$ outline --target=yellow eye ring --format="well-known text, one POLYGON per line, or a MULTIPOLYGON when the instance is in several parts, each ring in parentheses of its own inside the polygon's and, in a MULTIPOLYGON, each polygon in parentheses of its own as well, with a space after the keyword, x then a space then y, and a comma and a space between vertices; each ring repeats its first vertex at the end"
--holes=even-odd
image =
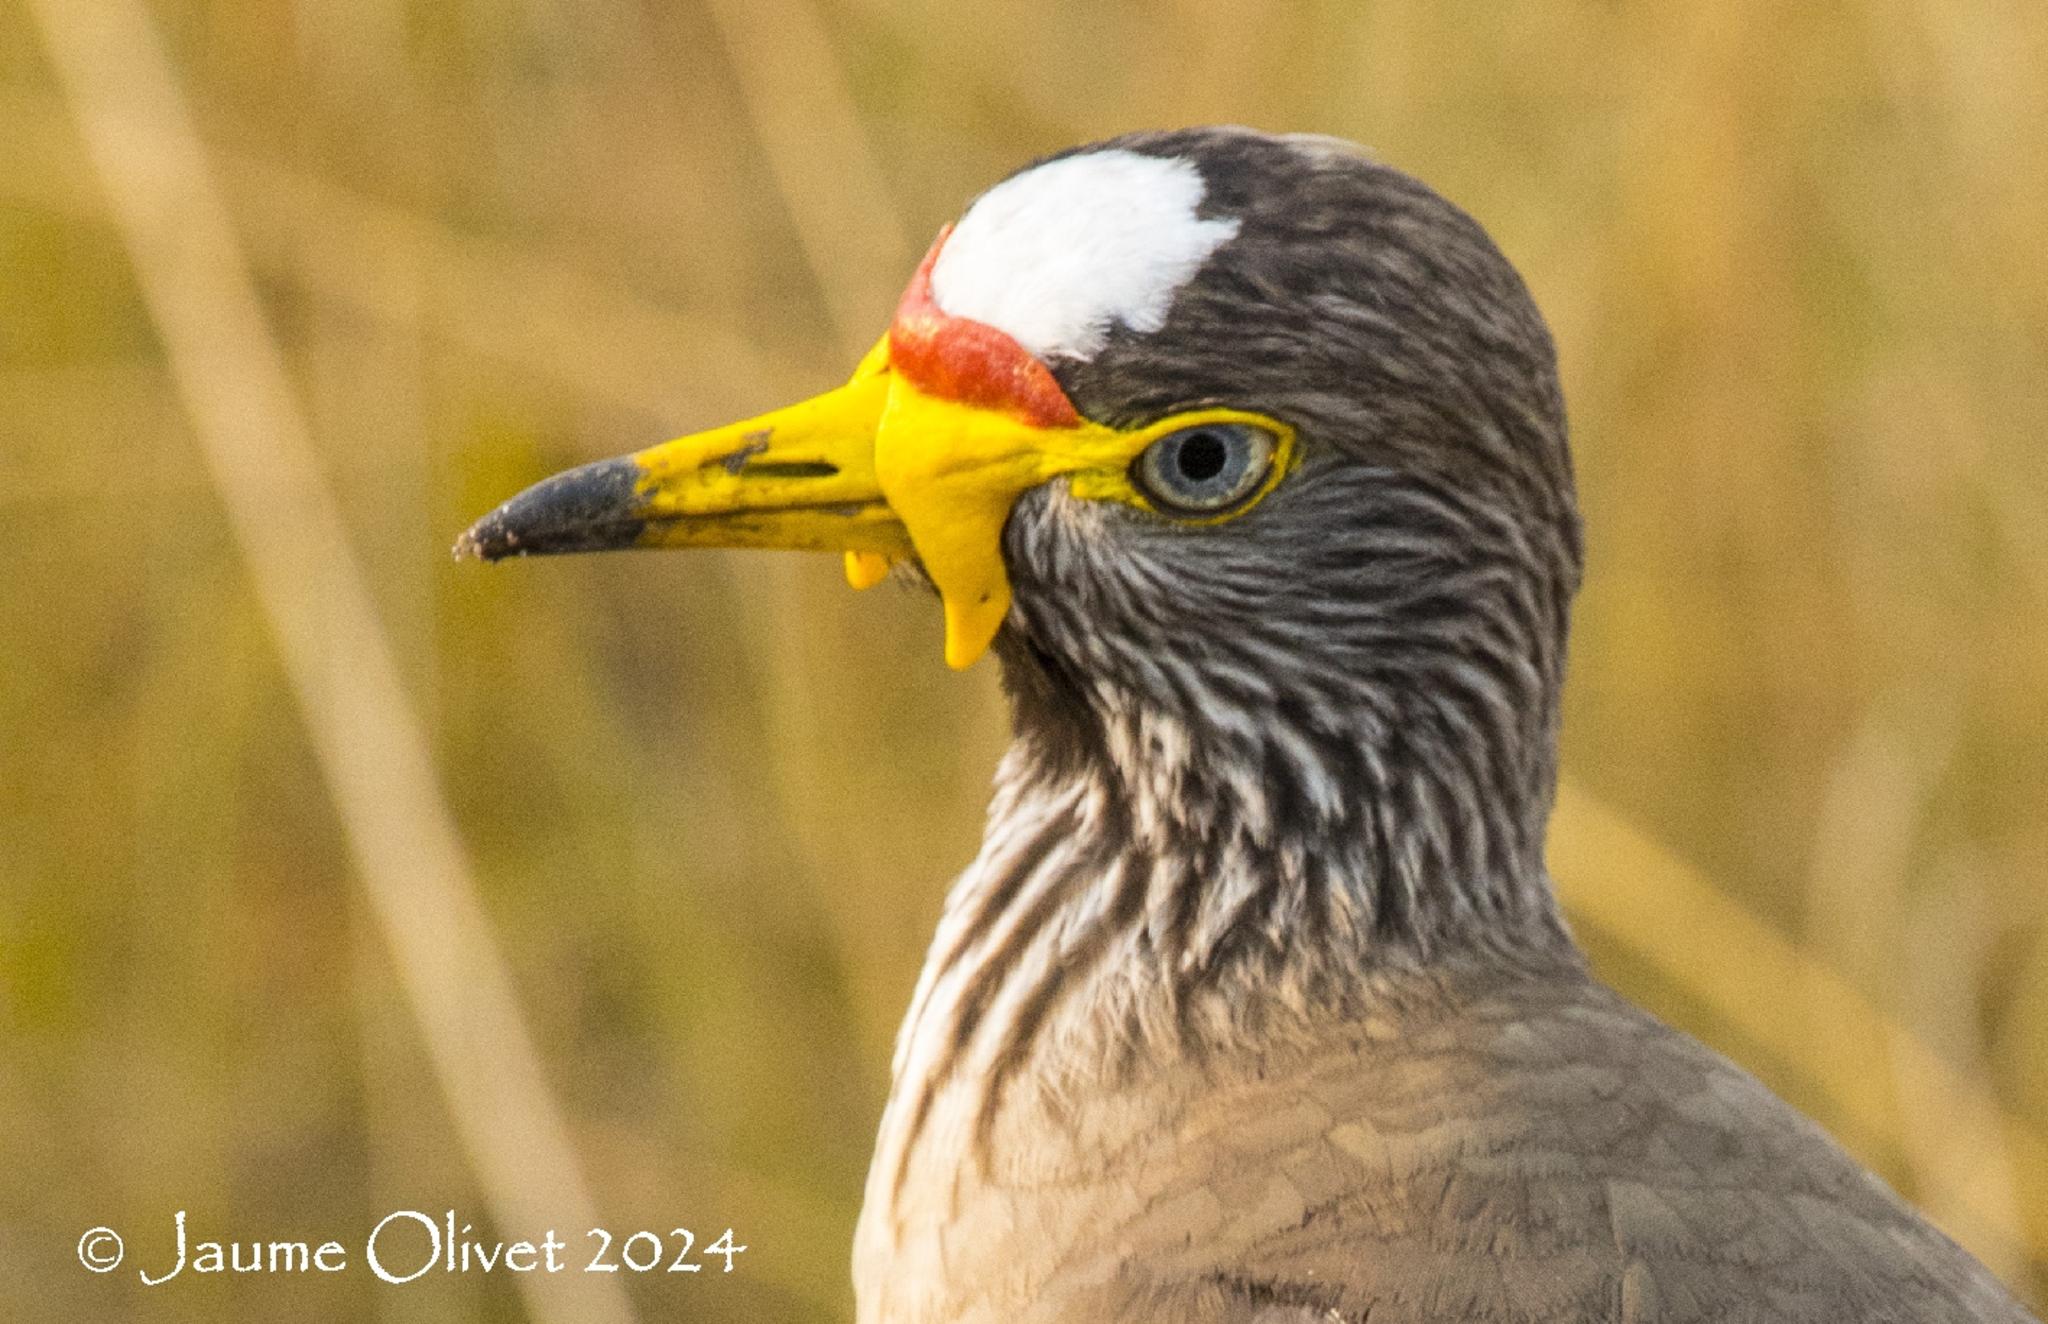
POLYGON ((1199 518, 1226 514, 1257 490, 1269 472, 1276 448, 1276 436, 1259 426, 1237 422, 1210 422, 1177 429, 1153 441, 1134 461, 1129 472, 1134 486, 1157 508, 1174 515, 1199 518))
POLYGON ((1234 519, 1255 506, 1292 468, 1296 459, 1295 429, 1266 415, 1226 408, 1205 408, 1178 413, 1119 435, 1116 447, 1130 457, 1120 473, 1076 473, 1072 490, 1080 497, 1116 500, 1189 525, 1211 525, 1234 519))

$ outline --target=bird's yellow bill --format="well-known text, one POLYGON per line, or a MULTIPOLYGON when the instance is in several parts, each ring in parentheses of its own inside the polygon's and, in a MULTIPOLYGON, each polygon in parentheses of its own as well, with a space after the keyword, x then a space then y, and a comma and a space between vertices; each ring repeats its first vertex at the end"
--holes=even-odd
POLYGON ((456 549, 491 561, 510 556, 639 547, 784 548, 843 552, 849 583, 864 588, 884 577, 891 563, 915 557, 941 595, 946 619, 946 661, 955 668, 968 667, 987 650, 1007 614, 1012 596, 1000 549, 1003 526, 1019 495, 1050 479, 1069 474, 1078 495, 1133 498, 1125 470, 1151 433, 1123 433, 1083 420, 1071 426, 1043 427, 998 409, 938 398, 888 369, 886 338, 845 385, 787 408, 563 473, 523 492, 475 524, 456 549))

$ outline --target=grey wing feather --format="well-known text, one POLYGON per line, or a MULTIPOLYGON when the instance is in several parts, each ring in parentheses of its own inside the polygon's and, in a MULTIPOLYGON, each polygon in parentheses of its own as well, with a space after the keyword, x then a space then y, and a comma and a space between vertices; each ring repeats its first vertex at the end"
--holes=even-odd
POLYGON ((1180 1309, 1156 1317, 1225 1324, 1631 1321, 1652 1322, 2033 1321, 2034 1317, 1971 1256, 1921 1218, 1810 1122, 1729 1061, 1589 982, 1543 1006, 1520 1000, 1401 1036, 1399 1054, 1357 1043, 1324 1052, 1253 1112, 1220 1099, 1217 1130, 1198 1144, 1228 1154, 1180 1204, 1214 1212, 1178 1266, 1180 1309))

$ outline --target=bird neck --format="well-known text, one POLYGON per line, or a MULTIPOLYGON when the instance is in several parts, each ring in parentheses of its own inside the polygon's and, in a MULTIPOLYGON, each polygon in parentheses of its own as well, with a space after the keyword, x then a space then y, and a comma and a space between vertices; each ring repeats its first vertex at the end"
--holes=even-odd
MULTIPOLYGON (((981 857, 957 886, 955 901, 986 891, 1006 912, 1011 895, 1042 891, 1046 923, 1065 935, 1112 926, 1130 946, 1118 974, 1148 974, 1183 994, 1203 984, 1239 982, 1238 995, 1295 983, 1321 993, 1400 972, 1465 961, 1514 963, 1571 951, 1545 868, 1542 850, 1556 789, 1557 673, 1551 664, 1473 680, 1484 653, 1461 642, 1437 650, 1418 645, 1364 677, 1301 666, 1289 682, 1227 691, 1196 676, 1197 697, 1176 701, 1097 674, 1081 675, 1018 640, 1004 640, 1003 661, 1016 735, 999 771, 981 857), (1062 848, 1059 861, 1010 853, 1009 844, 1038 833, 1062 848)), ((973 924, 994 931, 1001 916, 975 909, 973 924)), ((977 949, 990 960, 1017 947, 977 949)))
MULTIPOLYGON (((1557 911, 1539 853, 1552 787, 1549 755, 1497 777, 1527 779, 1491 802, 1527 810, 1527 822, 1490 807, 1485 783, 1454 784, 1440 759, 1419 757, 1424 740, 1366 704, 1344 720, 1304 695, 1246 722, 1186 722, 1121 694, 1062 692, 1060 679, 1014 651, 1005 659, 1018 733, 1000 768, 981 852, 952 888, 899 1042, 884 1144, 900 1184, 920 1140, 942 1133, 932 1152, 980 1151, 1018 1081, 1056 1092, 1133 1082, 1146 1073, 1258 1063, 1279 1047, 1466 975, 1579 975, 1582 967, 1557 911)), ((1549 749, 1552 718, 1537 712, 1528 736, 1549 749)))

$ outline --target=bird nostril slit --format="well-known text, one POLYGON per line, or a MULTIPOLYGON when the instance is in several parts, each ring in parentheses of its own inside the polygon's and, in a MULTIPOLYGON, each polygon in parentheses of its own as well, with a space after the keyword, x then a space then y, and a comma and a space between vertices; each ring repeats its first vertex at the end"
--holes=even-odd
POLYGON ((768 450, 771 430, 763 430, 749 434, 741 447, 706 462, 706 467, 715 464, 735 476, 745 475, 767 478, 801 479, 834 477, 840 472, 839 465, 826 461, 775 461, 757 462, 757 458, 768 450))
POLYGON ((807 478, 827 478, 835 476, 840 472, 838 466, 829 462, 817 461, 793 461, 743 464, 742 471, 751 476, 800 479, 807 478))

